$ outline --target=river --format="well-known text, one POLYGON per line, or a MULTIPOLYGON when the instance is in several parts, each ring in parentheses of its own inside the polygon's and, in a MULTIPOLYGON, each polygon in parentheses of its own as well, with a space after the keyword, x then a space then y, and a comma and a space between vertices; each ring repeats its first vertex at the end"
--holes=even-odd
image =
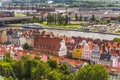
POLYGON ((83 37, 87 37, 95 39, 99 39, 104 40, 102 39, 108 40, 112 40, 117 37, 118 38, 120 38, 120 34, 113 34, 105 33, 91 32, 84 31, 72 30, 59 29, 55 29, 47 28, 48 29, 44 29, 44 31, 53 32, 55 36, 56 34, 56 36, 59 35, 64 35, 68 37, 75 36, 76 37, 80 36, 83 37))

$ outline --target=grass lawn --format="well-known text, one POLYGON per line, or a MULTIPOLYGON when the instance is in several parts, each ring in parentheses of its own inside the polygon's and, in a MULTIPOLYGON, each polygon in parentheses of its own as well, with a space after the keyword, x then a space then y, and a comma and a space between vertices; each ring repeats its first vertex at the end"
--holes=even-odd
POLYGON ((47 27, 60 28, 73 29, 82 29, 84 27, 80 24, 73 24, 63 25, 51 24, 48 25, 47 22, 43 22, 42 26, 47 27))
MULTIPOLYGON (((82 29, 83 27, 83 26, 79 24, 75 24, 63 25, 56 25, 58 24, 54 25, 56 24, 47 25, 47 23, 45 22, 42 24, 40 24, 44 27, 49 27, 53 28, 51 27, 55 28, 59 28, 72 29, 82 29)), ((20 27, 24 25, 25 24, 20 23, 18 24, 7 24, 7 26, 16 27, 20 27)))
POLYGON ((16 27, 20 27, 24 25, 25 24, 20 23, 18 24, 7 24, 7 26, 16 27))

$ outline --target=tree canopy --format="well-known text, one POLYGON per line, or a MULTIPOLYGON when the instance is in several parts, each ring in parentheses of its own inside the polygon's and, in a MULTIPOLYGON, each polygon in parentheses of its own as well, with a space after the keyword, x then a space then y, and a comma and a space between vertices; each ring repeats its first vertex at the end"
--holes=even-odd
POLYGON ((76 74, 75 80, 108 80, 108 72, 104 66, 100 65, 88 65, 84 67, 79 70, 76 74))
POLYGON ((57 64, 57 61, 52 59, 50 59, 46 62, 44 62, 37 56, 33 59, 31 59, 29 55, 25 55, 19 60, 14 60, 10 57, 10 53, 8 53, 4 56, 6 57, 2 60, 0 60, 0 74, 4 79, 5 80, 47 80, 45 79, 50 80, 108 80, 108 74, 107 69, 100 65, 88 65, 84 67, 79 69, 77 73, 72 72, 71 68, 70 67, 67 63, 64 62, 60 64, 57 64))
POLYGON ((120 38, 114 38, 113 41, 118 42, 120 42, 120 38))

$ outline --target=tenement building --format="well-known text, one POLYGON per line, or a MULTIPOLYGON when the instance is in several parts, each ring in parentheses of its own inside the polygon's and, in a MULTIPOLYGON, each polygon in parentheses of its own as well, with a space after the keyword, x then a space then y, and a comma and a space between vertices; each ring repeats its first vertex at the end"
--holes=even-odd
POLYGON ((39 51, 41 53, 50 55, 61 56, 66 56, 67 52, 67 50, 65 42, 63 39, 57 37, 43 36, 39 36, 35 38, 34 43, 34 50, 39 51))

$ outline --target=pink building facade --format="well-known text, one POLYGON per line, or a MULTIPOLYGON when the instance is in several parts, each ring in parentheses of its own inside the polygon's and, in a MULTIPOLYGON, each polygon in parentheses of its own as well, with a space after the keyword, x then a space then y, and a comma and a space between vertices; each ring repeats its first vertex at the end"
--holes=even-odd
POLYGON ((115 67, 120 68, 120 57, 116 57, 112 59, 112 66, 115 67))
POLYGON ((82 50, 82 59, 89 60, 91 59, 91 51, 88 44, 85 44, 82 50))

